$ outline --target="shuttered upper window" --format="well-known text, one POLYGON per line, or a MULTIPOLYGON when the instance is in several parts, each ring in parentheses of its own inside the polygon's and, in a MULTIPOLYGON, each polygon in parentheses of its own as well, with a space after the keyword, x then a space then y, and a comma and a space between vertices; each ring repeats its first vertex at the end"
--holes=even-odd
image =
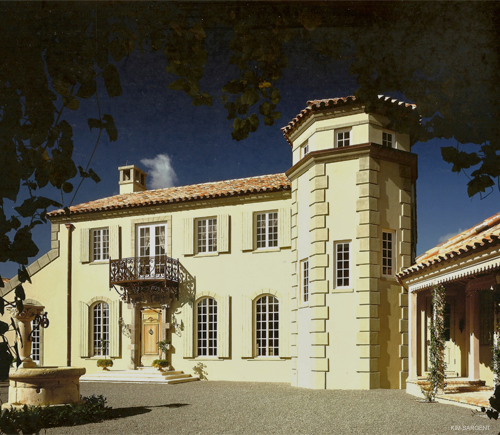
POLYGON ((103 261, 109 259, 109 228, 103 228, 101 229, 96 229, 92 230, 92 261, 103 261))
POLYGON ((256 245, 257 249, 274 247, 278 247, 278 212, 269 212, 265 213, 260 213, 256 215, 256 245))

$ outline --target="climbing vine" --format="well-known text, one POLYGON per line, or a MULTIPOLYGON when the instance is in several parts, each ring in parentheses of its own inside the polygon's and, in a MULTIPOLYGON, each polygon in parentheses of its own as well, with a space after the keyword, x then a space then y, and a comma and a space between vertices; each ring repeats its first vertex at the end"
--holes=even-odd
POLYGON ((429 373, 427 379, 429 384, 421 390, 428 401, 434 401, 439 389, 443 391, 446 385, 445 380, 445 376, 446 364, 444 359, 445 343, 445 329, 444 325, 445 301, 446 289, 441 285, 434 285, 432 292, 432 313, 430 323, 430 339, 429 356, 430 364, 429 373))
POLYGON ((492 355, 491 368, 493 372, 494 376, 494 386, 500 385, 500 293, 497 288, 493 295, 494 307, 495 322, 493 331, 492 348, 492 355))

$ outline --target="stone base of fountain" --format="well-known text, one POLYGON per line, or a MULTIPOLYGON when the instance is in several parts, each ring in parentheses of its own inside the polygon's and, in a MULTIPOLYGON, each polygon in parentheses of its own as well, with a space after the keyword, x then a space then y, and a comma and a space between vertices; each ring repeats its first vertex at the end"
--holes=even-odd
POLYGON ((9 402, 2 405, 3 408, 30 406, 42 406, 80 403, 80 390, 79 379, 81 375, 85 374, 86 369, 77 367, 36 367, 32 368, 20 368, 16 371, 12 372, 9 377, 10 382, 9 389, 9 402))
POLYGON ((21 368, 9 375, 10 384, 9 387, 9 402, 2 405, 2 408, 21 407, 25 405, 32 406, 63 405, 63 404, 80 403, 80 378, 85 372, 85 368, 81 367, 38 367, 34 368, 21 368))

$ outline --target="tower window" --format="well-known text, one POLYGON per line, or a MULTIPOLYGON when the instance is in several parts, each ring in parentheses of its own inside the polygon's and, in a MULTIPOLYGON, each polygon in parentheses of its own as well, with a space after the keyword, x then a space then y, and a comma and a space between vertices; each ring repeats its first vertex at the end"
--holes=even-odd
POLYGON ((344 130, 340 130, 336 132, 336 147, 339 148, 349 146, 351 145, 350 140, 351 136, 350 135, 351 131, 350 129, 346 129, 344 130))

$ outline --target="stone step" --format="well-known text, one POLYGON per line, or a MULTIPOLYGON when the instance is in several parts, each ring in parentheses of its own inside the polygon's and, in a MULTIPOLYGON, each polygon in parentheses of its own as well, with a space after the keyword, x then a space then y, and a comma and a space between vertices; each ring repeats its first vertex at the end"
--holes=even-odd
POLYGON ((175 379, 188 378, 193 376, 190 374, 183 374, 183 373, 181 374, 172 375, 168 374, 163 376, 164 379, 169 380, 175 379))
POLYGON ((175 384, 187 382, 199 381, 199 379, 197 376, 193 377, 192 376, 188 378, 177 379, 173 379, 168 381, 169 384, 175 384))
POLYGON ((113 370, 105 371, 93 374, 88 374, 81 377, 79 381, 86 382, 97 382, 148 383, 178 383, 196 381, 200 379, 197 377, 193 377, 189 374, 185 374, 181 371, 176 371, 172 370, 161 372, 155 369, 151 370, 145 369, 143 370, 113 370))

